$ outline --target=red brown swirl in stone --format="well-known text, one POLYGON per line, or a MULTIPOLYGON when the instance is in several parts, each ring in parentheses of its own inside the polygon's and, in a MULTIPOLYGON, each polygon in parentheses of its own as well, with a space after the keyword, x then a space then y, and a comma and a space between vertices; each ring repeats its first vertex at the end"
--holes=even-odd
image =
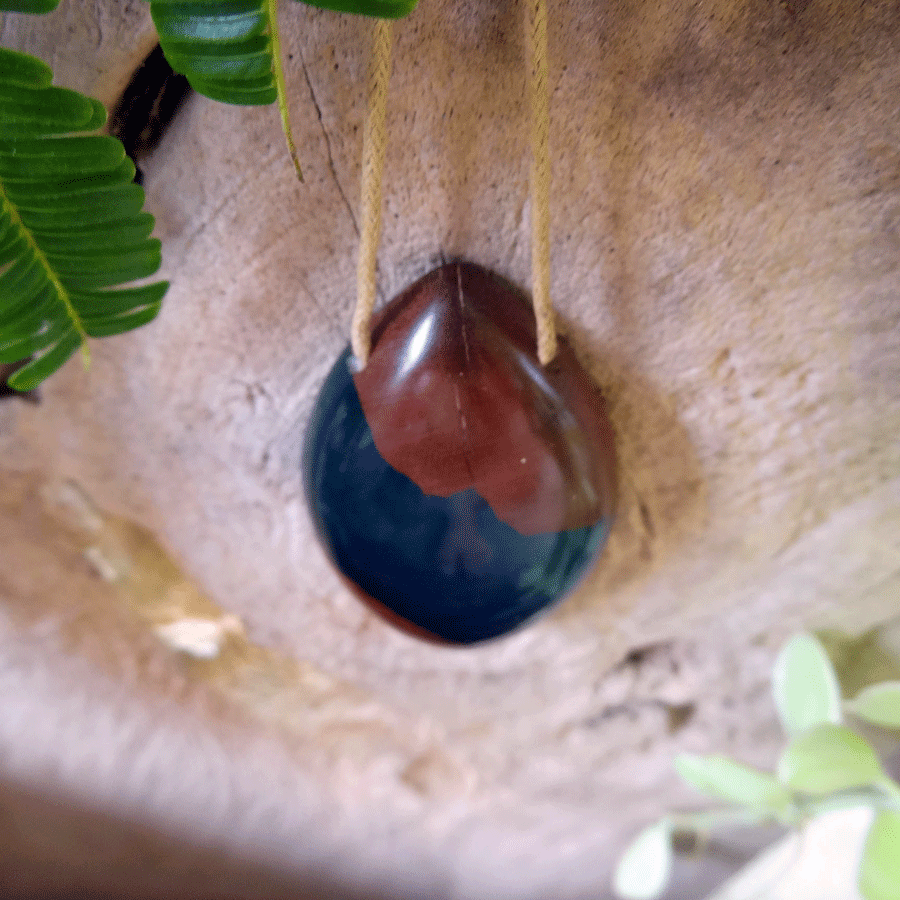
POLYGON ((376 446, 383 459, 429 494, 445 497, 473 486, 500 519, 525 536, 581 528, 612 514, 615 498, 615 458, 613 436, 600 390, 579 364, 569 344, 561 338, 557 357, 545 368, 537 362, 534 315, 524 295, 500 277, 471 263, 447 263, 429 273, 396 297, 375 319, 370 360, 353 378, 376 446))

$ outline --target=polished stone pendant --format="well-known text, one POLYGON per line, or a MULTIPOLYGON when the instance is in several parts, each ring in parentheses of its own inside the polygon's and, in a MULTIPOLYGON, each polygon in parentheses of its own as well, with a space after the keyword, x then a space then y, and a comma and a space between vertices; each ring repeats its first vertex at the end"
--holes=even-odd
POLYGON ((389 303, 373 323, 371 359, 357 372, 348 347, 325 381, 310 422, 303 458, 306 489, 318 534, 340 572, 363 600, 400 628, 435 641, 466 645, 508 633, 567 595, 596 560, 608 533, 615 499, 615 453, 603 396, 562 339, 555 359, 545 367, 536 360, 534 317, 525 296, 503 279, 473 264, 449 263, 429 273, 389 303))

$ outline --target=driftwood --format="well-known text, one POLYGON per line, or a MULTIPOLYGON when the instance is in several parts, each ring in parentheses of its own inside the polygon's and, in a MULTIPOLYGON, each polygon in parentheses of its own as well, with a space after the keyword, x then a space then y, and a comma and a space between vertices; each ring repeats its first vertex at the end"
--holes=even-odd
MULTIPOLYGON (((355 279, 360 140, 368 23, 287 3, 281 14, 293 119, 307 181, 296 183, 273 108, 236 109, 192 96, 143 171, 172 287, 158 322, 130 335, 97 343, 89 373, 76 360, 41 390, 39 404, 0 400, 0 774, 271 862, 398 897, 576 898, 602 895, 613 859, 633 829, 688 798, 669 764, 677 750, 729 752, 751 763, 769 763, 778 739, 765 685, 775 646, 801 625, 861 633, 897 617, 900 570, 900 16, 896 2, 610 2, 567 0, 551 10, 553 293, 563 328, 607 395, 621 459, 620 513, 599 571, 553 615, 511 639, 467 651, 439 649, 390 630, 343 589, 313 537, 298 472, 303 429, 322 377, 348 338, 355 279), (166 649, 158 628, 188 616, 226 622, 207 661, 166 649), (200 590, 198 594, 154 545, 151 532, 200 590)), ((388 299, 444 257, 465 257, 528 286, 528 132, 520 10, 515 2, 426 0, 395 32, 379 290, 388 299)), ((54 63, 58 82, 96 93, 110 106, 154 41, 145 3, 70 2, 48 18, 5 17, 1 39, 54 63)))

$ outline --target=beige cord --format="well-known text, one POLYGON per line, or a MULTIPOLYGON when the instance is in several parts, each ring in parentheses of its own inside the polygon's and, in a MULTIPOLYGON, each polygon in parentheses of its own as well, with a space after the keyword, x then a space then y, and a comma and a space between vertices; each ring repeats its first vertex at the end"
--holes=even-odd
POLYGON ((529 90, 532 131, 531 135, 532 161, 531 167, 532 281, 533 304, 537 327, 538 357, 542 366, 548 363, 556 356, 557 346, 554 313, 550 292, 550 251, 549 206, 550 184, 548 60, 547 55, 547 0, 525 0, 525 27, 529 69, 529 90))
POLYGON ((360 366, 364 366, 368 360, 371 341, 371 319, 376 297, 377 252, 381 231, 382 177, 386 148, 386 99, 390 74, 392 29, 389 21, 378 19, 374 24, 368 76, 368 104, 363 139, 363 159, 361 193, 362 221, 357 276, 357 299, 352 322, 351 341, 353 352, 360 366))
MULTIPOLYGON (((547 0, 524 0, 526 13, 525 27, 529 61, 529 86, 532 132, 531 197, 532 239, 532 281, 533 303, 537 326, 538 359, 544 366, 556 356, 557 348, 554 314, 550 291, 549 197, 550 183, 548 62, 547 57, 547 0)), ((357 276, 357 299, 352 322, 351 343, 354 355, 360 366, 367 364, 371 346, 371 320, 376 297, 377 251, 381 232, 382 177, 386 148, 386 101, 391 63, 391 22, 375 20, 368 77, 368 107, 363 139, 363 160, 361 193, 362 221, 357 276)))

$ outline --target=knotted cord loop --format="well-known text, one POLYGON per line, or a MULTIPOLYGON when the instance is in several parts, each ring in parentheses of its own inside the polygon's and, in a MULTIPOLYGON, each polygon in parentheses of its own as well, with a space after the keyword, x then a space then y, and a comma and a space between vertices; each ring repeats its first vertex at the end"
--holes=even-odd
POLYGON ((392 29, 389 21, 377 19, 374 24, 371 53, 368 72, 368 92, 367 115, 364 129, 361 192, 362 221, 357 273, 357 299, 352 322, 351 345, 359 365, 364 366, 368 360, 371 341, 371 319, 376 297, 377 251, 381 233, 382 177, 386 148, 386 103, 391 64, 392 29))

